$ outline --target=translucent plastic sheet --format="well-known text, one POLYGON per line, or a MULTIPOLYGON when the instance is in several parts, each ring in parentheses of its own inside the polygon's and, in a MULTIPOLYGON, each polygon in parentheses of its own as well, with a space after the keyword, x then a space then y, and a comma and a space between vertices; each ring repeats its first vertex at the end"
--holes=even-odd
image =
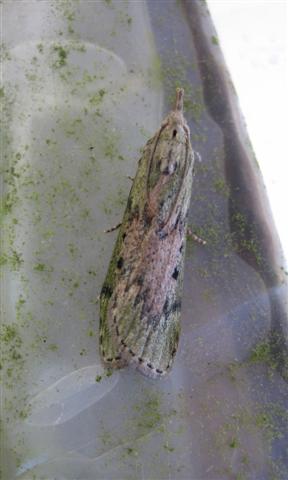
POLYGON ((1 459, 3 479, 160 479, 287 479, 287 314, 285 268, 260 173, 239 110, 237 98, 226 70, 213 26, 204 1, 60 1, 2 2, 3 62, 1 167, 3 175, 1 278, 1 336, 2 408, 1 459), (104 234, 104 230, 120 222, 130 187, 127 175, 134 175, 140 151, 172 105, 176 85, 185 88, 185 115, 189 122, 193 147, 198 153, 189 219, 190 226, 207 241, 206 247, 189 243, 186 259, 180 347, 172 373, 163 381, 152 381, 129 369, 110 373, 102 367, 98 351, 99 294, 117 234, 104 234))

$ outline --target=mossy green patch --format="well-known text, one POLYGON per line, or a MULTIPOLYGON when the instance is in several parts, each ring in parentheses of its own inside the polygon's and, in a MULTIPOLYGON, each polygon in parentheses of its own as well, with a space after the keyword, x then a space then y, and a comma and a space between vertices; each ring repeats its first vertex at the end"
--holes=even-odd
POLYGON ((168 440, 163 446, 163 448, 167 451, 171 453, 175 451, 175 448, 170 445, 169 446, 168 440))
POLYGON ((216 192, 225 197, 228 198, 230 194, 230 191, 228 186, 223 178, 219 178, 215 180, 213 185, 216 192))
POLYGON ((22 349, 22 339, 19 332, 19 327, 15 322, 10 324, 2 324, 0 327, 0 338, 1 360, 1 369, 3 372, 3 380, 5 387, 9 388, 14 388, 15 382, 18 381, 21 376, 24 363, 22 349))
POLYGON ((260 265, 262 261, 262 256, 259 250, 259 246, 258 242, 255 237, 251 239, 242 239, 240 242, 238 249, 239 253, 240 253, 244 251, 248 252, 253 255, 255 259, 257 264, 260 265))
POLYGON ((67 65, 67 60, 69 52, 69 50, 64 48, 62 45, 56 45, 53 47, 53 51, 57 53, 58 57, 54 64, 52 65, 55 67, 62 67, 66 65, 67 65))
POLYGON ((17 204, 19 199, 18 194, 16 189, 13 185, 11 189, 11 190, 4 195, 1 199, 0 208, 0 224, 2 223, 4 219, 8 214, 12 212, 13 207, 17 204))
POLYGON ((44 47, 42 43, 40 43, 36 45, 36 47, 39 53, 43 53, 44 49, 44 47))
POLYGON ((239 442, 238 442, 237 438, 234 437, 234 439, 233 437, 229 444, 229 447, 233 449, 238 447, 239 446, 239 442))
POLYGON ((272 336, 265 339, 259 342, 253 349, 247 362, 251 364, 261 363, 265 364, 272 370, 280 369, 285 378, 288 376, 288 354, 282 339, 280 338, 276 338, 272 336))
POLYGON ((239 233, 244 234, 247 227, 247 222, 246 218, 244 214, 240 212, 237 212, 232 215, 231 220, 239 233))
POLYGON ((1 55, 2 61, 10 61, 12 59, 10 51, 6 44, 2 42, 1 47, 1 55))
POLYGON ((137 426, 145 429, 149 430, 159 427, 162 418, 161 411, 161 404, 159 396, 156 394, 150 393, 148 397, 140 404, 134 405, 133 409, 137 414, 135 421, 137 422, 137 426))
POLYGON ((26 304, 26 300, 20 295, 20 296, 17 301, 15 305, 16 315, 16 317, 17 321, 21 320, 23 309, 24 305, 26 304))
POLYGON ((260 431, 269 442, 283 437, 283 434, 280 430, 277 424, 277 418, 266 408, 258 404, 254 412, 247 410, 249 409, 242 408, 232 416, 236 425, 244 427, 253 432, 260 431))
POLYGON ((212 44, 217 45, 219 45, 219 41, 217 37, 213 35, 211 38, 212 44))
POLYGON ((0 266, 8 266, 8 268, 12 271, 19 271, 20 268, 24 261, 23 262, 22 254, 18 252, 15 250, 11 249, 8 253, 3 253, 0 257, 0 266))
POLYGON ((19 411, 17 412, 20 420, 26 420, 28 417, 31 411, 31 407, 29 405, 27 406, 21 410, 17 410, 19 411))
POLYGON ((271 363, 271 346, 270 342, 266 341, 262 341, 255 347, 254 347, 250 356, 250 362, 253 363, 260 363, 258 362, 264 363, 268 363, 268 364, 273 366, 274 368, 274 362, 271 363))
POLYGON ((42 272, 46 270, 46 265, 42 263, 38 263, 34 265, 33 270, 40 272, 42 272))
POLYGON ((257 265, 261 265, 263 261, 263 257, 261 252, 260 243, 256 231, 256 227, 253 223, 249 223, 244 213, 238 211, 232 214, 231 218, 232 236, 231 235, 232 242, 232 246, 233 250, 239 254, 247 255, 252 256, 255 261, 257 265))
POLYGON ((69 243, 68 246, 68 250, 71 257, 71 258, 76 259, 79 252, 79 250, 77 246, 73 243, 69 243))
POLYGON ((126 452, 126 453, 128 456, 132 456, 137 457, 139 454, 138 450, 134 449, 136 448, 127 447, 126 452))
POLYGON ((162 76, 164 85, 168 88, 168 101, 172 106, 175 98, 175 90, 177 87, 184 88, 185 93, 184 98, 184 110, 187 117, 191 116, 195 122, 199 122, 205 109, 201 87, 192 85, 189 79, 189 71, 192 67, 190 61, 178 54, 175 62, 174 60, 173 66, 168 64, 168 63, 162 66, 162 76))
POLYGON ((152 60, 151 65, 147 70, 149 82, 152 88, 157 88, 161 87, 163 80, 162 64, 159 55, 155 54, 154 53, 152 60))
MULTIPOLYGON (((71 34, 74 34, 73 22, 75 21, 77 12, 74 7, 78 4, 77 0, 57 0, 57 1, 53 6, 55 9, 54 14, 61 15, 63 20, 66 24, 67 32, 71 34)), ((63 31, 59 31, 59 35, 63 35, 63 31)))
POLYGON ((102 102, 105 95, 107 93, 105 89, 99 89, 99 91, 95 94, 89 98, 89 103, 94 106, 97 106, 102 102))
POLYGON ((18 329, 17 329, 16 325, 5 325, 5 324, 0 327, 2 327, 0 331, 0 337, 1 341, 8 343, 15 339, 18 333, 18 329))

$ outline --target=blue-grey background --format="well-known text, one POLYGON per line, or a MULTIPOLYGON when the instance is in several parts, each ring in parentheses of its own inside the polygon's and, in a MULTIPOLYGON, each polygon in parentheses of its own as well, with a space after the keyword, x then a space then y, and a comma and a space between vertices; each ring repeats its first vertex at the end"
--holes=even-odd
POLYGON ((3 479, 156 479, 287 479, 287 272, 257 161, 239 107, 238 98, 223 60, 218 39, 204 1, 37 1, 6 2, 2 2, 2 125, 1 153, 3 181, 1 245, 1 343, 2 401, 1 462, 3 479), (194 149, 198 154, 189 219, 190 226, 208 242, 206 247, 189 243, 186 258, 180 347, 172 373, 164 381, 151 381, 128 369, 110 374, 101 365, 98 352, 98 297, 116 237, 102 232, 120 221, 131 184, 126 176, 134 174, 142 148, 171 107, 177 85, 185 88, 185 109, 194 149))

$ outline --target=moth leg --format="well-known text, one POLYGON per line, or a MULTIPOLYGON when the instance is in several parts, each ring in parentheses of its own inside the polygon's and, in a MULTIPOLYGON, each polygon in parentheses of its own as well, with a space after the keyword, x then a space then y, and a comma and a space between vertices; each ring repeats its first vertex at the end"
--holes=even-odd
POLYGON ((193 233, 191 229, 188 226, 187 231, 187 235, 193 239, 193 240, 202 245, 206 245, 207 242, 193 233))
POLYGON ((199 152, 195 150, 194 149, 195 158, 201 163, 202 162, 202 158, 199 152))
POLYGON ((121 227, 122 223, 120 223, 116 225, 110 228, 111 229, 104 230, 104 233, 109 233, 114 231, 121 227))
POLYGON ((133 177, 129 175, 126 176, 126 177, 133 182, 134 181, 134 177, 133 177))

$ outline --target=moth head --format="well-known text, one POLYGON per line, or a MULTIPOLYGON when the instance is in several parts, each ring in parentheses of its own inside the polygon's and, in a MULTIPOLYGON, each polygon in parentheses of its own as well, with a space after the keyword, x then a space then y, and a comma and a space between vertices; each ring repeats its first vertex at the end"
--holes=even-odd
POLYGON ((175 107, 166 118, 163 123, 160 130, 155 136, 154 149, 151 157, 150 172, 153 178, 152 181, 158 181, 164 176, 171 177, 175 174, 179 174, 184 167, 187 160, 187 156, 191 148, 190 141, 190 133, 189 128, 183 115, 183 89, 177 89, 176 94, 176 103, 175 107))
POLYGON ((147 184, 148 202, 150 207, 150 211, 158 215, 162 224, 166 224, 176 210, 181 196, 181 192, 185 190, 185 181, 189 181, 190 176, 192 176, 192 169, 194 159, 190 142, 190 135, 189 128, 183 115, 183 89, 177 89, 175 107, 165 119, 150 145, 150 158, 147 179, 147 184))
POLYGON ((185 161, 187 148, 189 148, 189 140, 187 126, 182 119, 172 113, 168 116, 168 124, 164 128, 160 135, 159 144, 156 148, 156 154, 155 158, 158 163, 159 171, 164 175, 172 175, 183 168, 185 161))

